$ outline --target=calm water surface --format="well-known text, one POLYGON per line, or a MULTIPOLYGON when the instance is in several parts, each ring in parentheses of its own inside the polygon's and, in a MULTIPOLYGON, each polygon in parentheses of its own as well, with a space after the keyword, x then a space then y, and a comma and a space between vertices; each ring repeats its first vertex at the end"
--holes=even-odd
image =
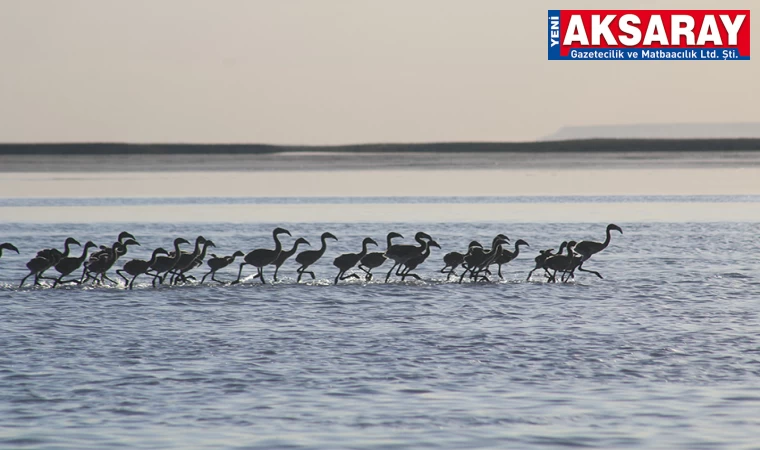
MULTIPOLYGON (((709 222, 648 220, 618 222, 626 234, 614 235, 610 247, 587 263, 606 279, 581 275, 569 285, 546 284, 539 276, 525 282, 535 252, 571 238, 603 240, 605 223, 586 223, 579 216, 560 215, 551 220, 513 222, 480 216, 464 221, 425 221, 425 204, 412 222, 388 216, 374 221, 294 222, 285 224, 295 237, 304 236, 317 246, 319 233, 330 230, 340 238, 314 268, 319 280, 296 286, 294 261, 283 266, 280 284, 261 286, 249 279, 237 286, 187 286, 150 290, 145 279, 134 292, 116 288, 16 289, 26 262, 37 249, 61 245, 66 236, 109 244, 122 229, 130 230, 143 245, 130 255, 146 258, 153 247, 169 246, 174 236, 212 238, 219 254, 272 246, 271 229, 280 224, 263 221, 220 222, 210 215, 177 224, 144 220, 92 223, 74 220, 15 223, 8 215, 0 217, 0 241, 15 242, 23 254, 3 254, 0 269, 0 446, 11 448, 364 448, 373 449, 432 448, 760 448, 756 438, 760 423, 760 240, 760 223, 740 215, 709 222), (357 251, 365 235, 381 242, 391 229, 411 238, 418 229, 431 233, 442 246, 419 271, 424 281, 391 284, 354 282, 332 287, 332 259, 342 252, 357 251), (486 242, 499 232, 528 241, 532 246, 504 269, 505 281, 479 285, 447 283, 438 271, 443 253, 463 249, 473 237, 486 242)), ((668 202, 695 203, 705 209, 728 203, 745 210, 760 210, 756 197, 729 198, 619 199, 667 210, 668 202)), ((51 203, 4 199, 0 208, 47 208, 51 203)), ((473 200, 507 210, 525 199, 473 200)), ((234 279, 233 267, 220 272, 219 279, 234 279)), ((538 199, 548 204, 569 203, 560 199, 538 199)), ((457 201, 441 206, 456 209, 457 201)))

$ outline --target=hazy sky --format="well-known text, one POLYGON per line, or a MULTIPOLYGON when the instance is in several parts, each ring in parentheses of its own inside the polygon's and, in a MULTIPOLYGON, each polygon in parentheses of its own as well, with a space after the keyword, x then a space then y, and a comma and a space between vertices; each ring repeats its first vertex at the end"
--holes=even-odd
MULTIPOLYGON (((393 0, 0 0, 0 141, 252 142, 310 144, 377 142, 535 140, 565 125, 677 122, 760 122, 760 53, 748 62, 675 62, 547 61, 547 9, 552 8, 606 8, 610 1, 393 0)), ((756 1, 667 1, 667 8, 714 8, 749 9, 756 1)), ((615 2, 615 7, 654 8, 662 1, 615 2)), ((753 27, 752 47, 759 52, 757 27, 753 27)))

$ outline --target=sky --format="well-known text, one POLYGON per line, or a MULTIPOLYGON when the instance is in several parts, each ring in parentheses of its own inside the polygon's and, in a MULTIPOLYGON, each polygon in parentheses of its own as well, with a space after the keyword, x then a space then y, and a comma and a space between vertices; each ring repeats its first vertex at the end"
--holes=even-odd
MULTIPOLYGON (((547 9, 609 9, 609 0, 520 1, 489 0, 0 0, 0 142, 72 142, 83 141, 307 144, 317 145, 374 142, 484 141, 528 141, 542 138, 565 126, 654 123, 729 122, 760 122, 760 55, 748 62, 676 61, 547 61, 547 9)), ((756 1, 670 0, 667 8, 711 9, 750 9, 756 1)), ((662 1, 615 2, 616 8, 662 8, 662 1)), ((758 48, 757 33, 753 29, 752 48, 758 48)))

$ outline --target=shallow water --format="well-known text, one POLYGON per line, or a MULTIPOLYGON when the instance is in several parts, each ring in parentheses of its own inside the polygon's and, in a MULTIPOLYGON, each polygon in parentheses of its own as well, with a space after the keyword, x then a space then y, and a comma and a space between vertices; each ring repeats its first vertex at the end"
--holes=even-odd
MULTIPOLYGON (((320 232, 331 231, 340 238, 314 268, 319 280, 296 286, 292 260, 281 269, 282 282, 261 287, 244 269, 245 283, 233 286, 187 286, 151 289, 145 278, 134 291, 112 288, 16 289, 26 262, 37 249, 61 245, 66 236, 108 244, 125 228, 143 244, 127 257, 147 257, 151 248, 169 245, 174 236, 212 238, 219 254, 270 246, 273 224, 257 219, 222 222, 207 214, 195 222, 153 222, 143 219, 122 222, 48 221, 18 223, 0 217, 0 240, 17 243, 22 255, 4 253, 0 263, 0 424, 0 445, 15 448, 506 448, 596 447, 601 448, 757 448, 756 432, 760 423, 760 297, 759 221, 730 215, 721 221, 693 221, 687 216, 662 216, 673 204, 690 204, 705 210, 727 204, 748 210, 760 210, 756 197, 607 199, 584 204, 646 204, 655 212, 631 222, 617 222, 626 233, 614 235, 610 247, 587 264, 606 278, 579 274, 576 281, 566 285, 524 280, 537 250, 557 246, 564 238, 603 240, 605 223, 584 223, 582 214, 531 222, 476 216, 464 221, 424 221, 426 210, 455 209, 460 203, 421 203, 412 222, 393 217, 365 222, 345 215, 343 221, 291 222, 285 228, 317 245, 320 232), (391 229, 411 238, 416 230, 427 230, 442 246, 419 271, 423 282, 352 282, 332 287, 332 259, 339 253, 358 250, 362 237, 370 236, 381 242, 391 229), (447 283, 438 271, 443 252, 463 249, 472 237, 487 242, 499 232, 528 241, 532 246, 504 269, 505 281, 486 284, 447 283)), ((505 209, 537 199, 477 199, 471 203, 505 209)), ((47 208, 51 204, 4 199, 0 208, 47 208)), ((571 200, 550 198, 543 205, 560 204, 575 212, 571 200)), ((234 279, 235 267, 220 272, 219 279, 234 279)), ((359 202, 353 208, 371 207, 371 201, 359 202)))
POLYGON ((0 198, 0 221, 37 224, 80 223, 123 223, 130 222, 193 223, 210 221, 227 224, 263 223, 267 221, 277 223, 338 223, 361 222, 382 223, 457 222, 540 223, 561 221, 586 223, 603 222, 760 222, 760 208, 753 207, 760 202, 760 195, 557 196, 516 196, 386 197, 172 197, 132 198, 0 198))

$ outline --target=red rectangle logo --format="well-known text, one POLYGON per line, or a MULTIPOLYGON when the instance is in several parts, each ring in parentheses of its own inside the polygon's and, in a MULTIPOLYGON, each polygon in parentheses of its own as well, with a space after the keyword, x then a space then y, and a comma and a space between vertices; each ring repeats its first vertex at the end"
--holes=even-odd
POLYGON ((750 58, 750 10, 549 10, 549 59, 713 59, 722 60, 733 59, 746 60, 750 58))

